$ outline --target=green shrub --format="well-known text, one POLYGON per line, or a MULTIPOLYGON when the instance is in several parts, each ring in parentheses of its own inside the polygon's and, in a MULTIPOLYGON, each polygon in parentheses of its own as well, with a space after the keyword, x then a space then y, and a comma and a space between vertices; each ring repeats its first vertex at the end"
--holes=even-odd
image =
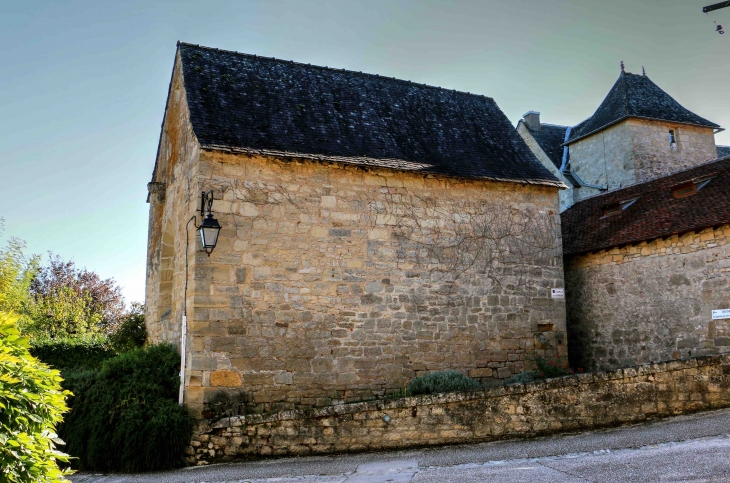
POLYGON ((65 387, 73 392, 75 396, 70 400, 71 412, 58 431, 68 444, 67 451, 79 459, 73 461, 74 466, 84 470, 135 472, 167 469, 182 465, 184 448, 189 444, 192 428, 192 422, 185 409, 177 404, 179 381, 178 375, 180 356, 171 345, 157 345, 135 349, 104 361, 99 370, 78 370, 65 373, 65 387))
POLYGON ((525 383, 537 380, 557 377, 561 377, 583 372, 582 368, 573 369, 566 364, 561 365, 557 360, 551 361, 539 356, 533 356, 527 358, 535 363, 536 367, 535 371, 523 371, 505 380, 505 384, 525 383))
MULTIPOLYGON (((535 372, 539 378, 543 379, 548 378, 560 377, 575 374, 575 371, 566 364, 562 365, 561 366, 557 360, 550 361, 539 356, 535 356, 533 359, 537 366, 535 372)), ((579 367, 578 372, 584 372, 579 367)))
POLYGON ((101 335, 92 337, 62 338, 56 339, 46 338, 32 339, 30 350, 32 355, 45 363, 65 372, 70 369, 91 369, 100 367, 102 362, 117 355, 109 349, 107 339, 101 335))
POLYGON ((55 427, 62 419, 62 414, 67 411, 65 397, 71 395, 61 390, 61 378, 58 372, 41 363, 29 354, 27 340, 19 337, 19 332, 16 327, 17 318, 0 311, 0 482, 26 483, 35 482, 49 483, 66 481, 56 461, 68 462, 68 456, 55 449, 55 444, 62 444, 55 433, 55 427))
POLYGON ((118 353, 124 352, 144 346, 147 336, 144 315, 144 306, 135 302, 128 313, 123 316, 121 322, 114 332, 109 337, 109 345, 112 350, 118 353))
POLYGON ((510 384, 525 383, 533 381, 540 378, 538 374, 533 371, 523 371, 514 375, 509 378, 504 380, 504 384, 510 384))
POLYGON ((482 389, 481 384, 477 381, 462 374, 452 371, 446 371, 444 372, 435 372, 422 376, 416 377, 409 382, 406 388, 406 393, 411 396, 423 394, 435 394, 452 392, 473 391, 482 389))

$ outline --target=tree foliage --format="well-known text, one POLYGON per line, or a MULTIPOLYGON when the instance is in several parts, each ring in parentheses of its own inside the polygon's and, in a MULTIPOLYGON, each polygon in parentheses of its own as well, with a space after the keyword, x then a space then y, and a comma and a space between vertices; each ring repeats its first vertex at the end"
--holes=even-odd
POLYGON ((128 313, 124 315, 114 333, 109 336, 109 345, 112 350, 118 353, 125 352, 137 348, 142 347, 146 341, 147 335, 145 322, 144 305, 139 303, 133 303, 128 313))
MULTIPOLYGON (((10 238, 5 248, 0 249, 0 311, 22 315, 30 294, 30 285, 38 270, 39 257, 26 258, 23 252, 26 244, 17 238, 10 238)), ((0 235, 3 230, 2 219, 0 219, 0 235)))
POLYGON ((64 443, 55 434, 55 426, 61 422, 63 413, 68 410, 64 400, 70 393, 61 389, 61 378, 58 371, 51 369, 31 356, 28 351, 28 340, 20 337, 16 326, 17 318, 0 311, 0 482, 5 483, 57 482, 66 481, 56 461, 68 461, 68 456, 57 450, 55 445, 64 443))
POLYGON ((58 255, 49 254, 49 264, 38 268, 37 274, 32 278, 29 289, 29 300, 26 311, 33 322, 30 333, 52 337, 87 335, 112 332, 119 324, 125 312, 125 305, 121 290, 113 279, 102 279, 94 272, 76 267, 74 261, 64 261, 58 255))

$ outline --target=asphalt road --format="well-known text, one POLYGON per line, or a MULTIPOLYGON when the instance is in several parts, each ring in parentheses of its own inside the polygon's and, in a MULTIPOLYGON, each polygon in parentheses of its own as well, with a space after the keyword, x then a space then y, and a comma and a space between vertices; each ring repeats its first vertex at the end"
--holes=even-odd
POLYGON ((70 477, 74 483, 274 483, 359 483, 410 482, 414 483, 529 482, 599 482, 603 483, 622 482, 730 482, 730 409, 726 409, 615 429, 534 439, 387 452, 319 457, 286 458, 195 467, 167 472, 130 475, 108 475, 80 474, 70 477))

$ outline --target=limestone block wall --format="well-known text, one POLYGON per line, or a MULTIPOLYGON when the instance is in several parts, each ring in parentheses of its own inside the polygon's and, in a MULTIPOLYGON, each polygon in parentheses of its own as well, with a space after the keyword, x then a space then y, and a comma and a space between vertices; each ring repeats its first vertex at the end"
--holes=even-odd
POLYGON ((165 341, 180 346, 180 334, 185 274, 185 259, 186 235, 190 237, 191 266, 194 264, 194 249, 196 245, 196 235, 194 227, 185 225, 198 208, 200 193, 197 181, 199 146, 188 121, 189 115, 180 72, 180 61, 178 57, 174 68, 161 136, 154 180, 148 185, 150 210, 148 230, 148 245, 145 314, 146 324, 150 342, 157 343, 165 341))
POLYGON ((560 212, 562 212, 573 204, 574 191, 571 184, 555 166, 553 162, 548 157, 523 123, 519 123, 517 130, 530 149, 537 158, 551 173, 565 184, 567 188, 559 190, 560 212))
MULTIPOLYGON (((609 127, 593 135, 570 144, 570 157, 571 169, 587 183, 605 187, 612 190, 667 175, 718 158, 712 129, 685 125, 631 118, 609 127), (674 130, 677 141, 675 149, 671 147, 669 140, 669 129, 674 130)), ((576 201, 595 194, 595 190, 587 188, 576 189, 574 196, 576 201)))
POLYGON ((435 445, 470 443, 512 438, 522 438, 569 431, 573 432, 645 421, 649 419, 730 406, 730 354, 627 368, 609 372, 584 374, 525 384, 518 384, 469 393, 458 393, 414 397, 388 401, 341 405, 305 411, 287 411, 273 414, 239 416, 198 423, 187 451, 187 463, 199 465, 245 457, 324 454, 342 452, 373 451, 435 445))
POLYGON ((730 320, 712 320, 710 311, 730 307, 730 225, 721 227, 609 250, 566 258, 566 292, 570 356, 572 364, 594 370, 610 369, 654 361, 662 361, 730 351, 730 320))
POLYGON ((196 253, 189 292, 189 344, 186 403, 199 414, 208 402, 222 393, 242 397, 259 411, 316 406, 383 396, 421 373, 449 369, 459 370, 485 382, 501 380, 525 369, 527 356, 535 353, 567 362, 564 301, 550 299, 550 289, 563 286, 557 189, 517 184, 442 179, 388 170, 365 170, 356 166, 203 151, 199 159, 201 188, 215 190, 214 212, 223 227, 216 249, 210 257, 196 253), (445 199, 457 206, 488 207, 501 202, 506 209, 486 212, 515 220, 527 212, 537 213, 546 226, 550 253, 544 256, 503 254, 511 260, 523 260, 521 273, 503 271, 499 256, 486 266, 444 267, 440 255, 454 258, 459 251, 445 245, 436 253, 425 248, 433 238, 445 239, 439 230, 459 220, 465 223, 469 214, 449 212, 445 199), (404 217, 433 234, 419 242, 400 221, 404 217), (408 219, 411 208, 418 216, 408 219))
POLYGON ((713 129, 693 126, 634 119, 628 121, 630 127, 634 149, 634 164, 637 182, 641 182, 656 178, 691 167, 696 166, 717 158, 717 151, 714 139, 713 129), (670 129, 674 130, 676 142, 676 149, 671 149, 668 132, 670 129))
MULTIPOLYGON (((569 145, 571 169, 586 183, 606 187, 611 190, 635 183, 634 162, 631 127, 628 121, 624 121, 569 145)), ((596 190, 580 188, 576 193, 576 201, 595 194, 596 190)))

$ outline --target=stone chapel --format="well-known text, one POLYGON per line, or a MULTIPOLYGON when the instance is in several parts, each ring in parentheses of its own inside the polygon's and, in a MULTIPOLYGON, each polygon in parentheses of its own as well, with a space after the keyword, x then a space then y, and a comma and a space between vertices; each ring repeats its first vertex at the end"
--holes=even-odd
POLYGON ((183 400, 194 413, 201 414, 207 402, 223 394, 236 395, 261 411, 319 406, 383 396, 404 386, 412 377, 431 371, 457 370, 490 385, 528 368, 532 354, 568 363, 564 300, 551 295, 564 287, 558 191, 566 186, 539 162, 492 98, 380 76, 178 43, 148 200, 150 205, 146 308, 147 327, 152 342, 168 341, 183 349, 184 361, 183 400), (212 212, 222 227, 213 253, 202 251, 195 227, 201 223, 201 196, 212 191, 212 212))

